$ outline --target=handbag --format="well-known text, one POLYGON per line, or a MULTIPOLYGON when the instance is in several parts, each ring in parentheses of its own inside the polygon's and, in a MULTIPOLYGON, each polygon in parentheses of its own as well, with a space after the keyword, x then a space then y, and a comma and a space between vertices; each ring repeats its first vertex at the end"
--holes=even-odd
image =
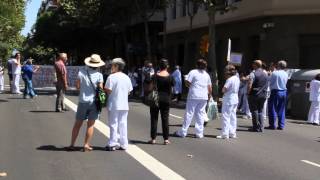
POLYGON ((218 111, 217 102, 214 101, 213 98, 210 98, 209 102, 208 103, 207 118, 208 116, 209 121, 214 120, 218 118, 218 111))
POLYGON ((153 82, 153 88, 149 94, 147 96, 146 100, 146 104, 151 107, 159 107, 159 95, 157 86, 156 75, 154 79, 153 77, 152 84, 153 82))
POLYGON ((103 106, 104 108, 106 105, 107 100, 107 96, 105 92, 98 86, 95 88, 94 84, 92 82, 90 75, 87 70, 87 75, 93 89, 94 89, 95 95, 94 101, 96 105, 98 111, 101 112, 103 106))

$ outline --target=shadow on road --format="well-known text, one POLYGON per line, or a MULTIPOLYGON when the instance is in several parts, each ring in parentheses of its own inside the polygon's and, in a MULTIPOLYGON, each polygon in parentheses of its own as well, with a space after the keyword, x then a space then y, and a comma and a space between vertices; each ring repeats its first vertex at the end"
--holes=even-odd
MULTIPOLYGON (((38 147, 35 149, 42 151, 59 151, 66 152, 79 151, 83 151, 83 147, 77 146, 76 146, 72 149, 71 149, 68 147, 58 147, 54 145, 45 145, 38 147)), ((95 151, 106 151, 106 149, 107 148, 103 147, 92 146, 94 152, 95 151)))
POLYGON ((56 111, 52 110, 33 110, 28 112, 37 113, 56 113, 56 111))
POLYGON ((1 103, 10 102, 7 100, 0 99, 0 103, 1 103))
POLYGON ((309 123, 305 121, 289 121, 289 123, 303 125, 309 125, 309 123))

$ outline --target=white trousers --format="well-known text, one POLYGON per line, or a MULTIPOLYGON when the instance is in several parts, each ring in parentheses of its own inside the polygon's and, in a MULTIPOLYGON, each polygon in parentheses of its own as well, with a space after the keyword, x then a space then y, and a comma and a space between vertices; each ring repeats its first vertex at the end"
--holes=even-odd
POLYGON ((0 74, 0 91, 4 91, 4 79, 3 74, 0 74))
POLYGON ((21 92, 20 89, 20 85, 19 87, 20 83, 19 85, 20 79, 20 74, 13 74, 12 89, 13 93, 20 93, 21 92))
POLYGON ((221 135, 227 137, 229 137, 229 135, 236 136, 237 122, 237 114, 236 116, 237 108, 237 104, 232 105, 228 105, 224 104, 222 106, 222 130, 221 135))
POLYGON ((312 101, 311 104, 309 111, 308 120, 309 123, 314 123, 319 124, 320 112, 320 102, 318 101, 312 101))
POLYGON ((267 98, 264 104, 264 106, 262 112, 262 117, 265 119, 267 119, 267 110, 268 104, 268 100, 267 98))
POLYGON ((207 100, 187 100, 186 109, 186 111, 184 117, 183 125, 181 130, 177 132, 179 136, 184 137, 187 135, 188 131, 188 129, 192 121, 192 120, 194 116, 195 122, 195 131, 196 135, 198 138, 202 138, 203 137, 204 125, 205 114, 206 115, 205 109, 207 102, 207 100))
POLYGON ((127 127, 127 123, 128 111, 126 110, 115 110, 111 111, 108 111, 108 124, 110 128, 110 138, 108 144, 108 146, 112 147, 113 146, 119 146, 125 149, 128 147, 127 127))

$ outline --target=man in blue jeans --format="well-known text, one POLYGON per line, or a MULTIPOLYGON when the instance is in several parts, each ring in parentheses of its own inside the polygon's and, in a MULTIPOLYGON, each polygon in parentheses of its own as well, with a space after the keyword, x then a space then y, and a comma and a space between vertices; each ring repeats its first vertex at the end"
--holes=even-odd
POLYGON ((31 58, 26 61, 25 65, 23 65, 22 70, 23 74, 22 77, 25 83, 25 87, 23 95, 24 98, 26 99, 28 95, 32 98, 36 96, 36 95, 33 88, 32 81, 32 77, 33 73, 38 71, 39 67, 40 66, 33 66, 32 64, 33 58, 32 60, 31 58))
POLYGON ((288 75, 285 71, 285 70, 287 66, 287 62, 282 60, 277 63, 277 68, 272 74, 270 78, 270 83, 271 95, 269 99, 268 106, 269 110, 268 115, 269 113, 269 127, 266 129, 276 129, 276 125, 278 130, 283 130, 285 126, 285 115, 287 96, 287 87, 286 87, 288 79, 288 75), (278 127, 276 124, 276 118, 278 118, 278 127))

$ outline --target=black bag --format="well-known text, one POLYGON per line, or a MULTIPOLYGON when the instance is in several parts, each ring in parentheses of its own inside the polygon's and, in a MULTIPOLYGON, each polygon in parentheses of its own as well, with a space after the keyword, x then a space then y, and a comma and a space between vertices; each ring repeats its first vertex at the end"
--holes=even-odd
POLYGON ((158 91, 157 84, 156 76, 155 76, 152 81, 153 85, 153 90, 152 88, 151 92, 148 93, 146 99, 146 103, 148 106, 155 107, 159 107, 159 95, 158 91))
POLYGON ((90 75, 87 70, 87 75, 91 84, 91 85, 95 92, 95 97, 94 101, 96 105, 98 111, 101 112, 103 106, 104 108, 106 105, 107 100, 107 96, 105 92, 98 86, 95 88, 94 84, 92 82, 90 75))

